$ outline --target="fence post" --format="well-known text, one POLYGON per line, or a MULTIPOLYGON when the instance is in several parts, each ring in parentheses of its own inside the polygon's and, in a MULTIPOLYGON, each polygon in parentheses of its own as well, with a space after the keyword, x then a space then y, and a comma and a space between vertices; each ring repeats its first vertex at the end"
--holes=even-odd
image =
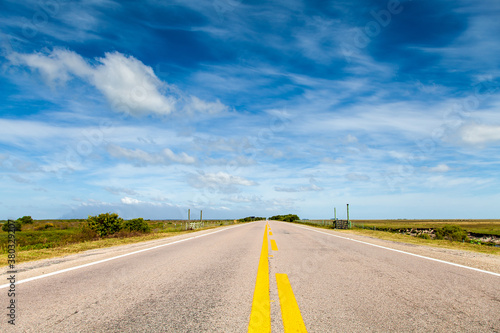
POLYGON ((347 219, 348 227, 350 230, 351 226, 351 223, 349 217, 349 204, 347 204, 347 219))

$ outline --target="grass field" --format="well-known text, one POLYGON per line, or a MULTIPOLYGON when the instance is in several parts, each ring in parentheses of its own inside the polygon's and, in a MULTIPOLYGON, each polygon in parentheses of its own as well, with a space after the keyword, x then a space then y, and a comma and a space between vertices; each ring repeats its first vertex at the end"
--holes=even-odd
MULTIPOLYGON (((486 220, 410 220, 403 219, 399 220, 350 220, 353 228, 348 230, 338 230, 341 232, 351 233, 399 242, 445 248, 471 251, 485 253, 489 254, 500 255, 500 247, 466 242, 432 239, 426 239, 396 232, 393 231, 408 229, 434 229, 441 228, 447 225, 452 225, 459 226, 469 232, 475 234, 500 236, 500 220, 496 219, 486 220)), ((331 228, 333 220, 303 220, 295 222, 326 228, 331 228)))
MULTIPOLYGON (((61 256, 92 249, 132 243, 178 235, 183 233, 192 232, 191 225, 184 220, 152 220, 147 222, 153 232, 147 233, 120 231, 110 236, 103 238, 98 237, 96 233, 84 228, 87 220, 36 220, 31 224, 23 224, 22 231, 16 232, 16 262, 18 263, 61 256)), ((0 230, 0 266, 7 266, 8 233, 0 230)), ((196 230, 213 228, 218 226, 234 224, 234 220, 205 220, 202 225, 196 225, 196 230)))
POLYGON ((418 229, 439 228, 448 225, 457 225, 471 233, 493 235, 500 237, 500 220, 496 219, 492 219, 490 220, 352 220, 353 226, 359 226, 381 228, 404 229, 412 229, 410 228, 418 229))
MULTIPOLYGON (((399 220, 351 220, 352 226, 367 228, 365 227, 375 228, 375 230, 388 229, 433 229, 442 227, 446 225, 457 225, 471 233, 493 235, 500 237, 500 219, 478 220, 436 220, 413 220, 401 219, 399 220)), ((331 220, 303 220, 303 222, 320 225, 331 225, 333 221, 331 220)))

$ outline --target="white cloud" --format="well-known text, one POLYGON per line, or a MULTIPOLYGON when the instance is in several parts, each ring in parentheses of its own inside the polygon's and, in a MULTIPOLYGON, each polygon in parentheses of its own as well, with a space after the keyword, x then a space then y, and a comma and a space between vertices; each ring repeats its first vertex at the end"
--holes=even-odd
POLYGON ((191 96, 188 98, 188 102, 186 106, 186 111, 191 113, 195 112, 199 112, 211 114, 214 114, 225 111, 227 110, 227 106, 221 103, 218 99, 214 102, 207 102, 200 99, 195 96, 191 96))
POLYGON ((228 193, 236 191, 236 186, 253 186, 258 184, 253 181, 246 179, 242 177, 231 175, 225 172, 209 173, 200 172, 197 174, 193 174, 189 177, 189 181, 192 186, 196 188, 207 188, 224 192, 228 193))
POLYGON ((500 140, 500 126, 490 125, 470 125, 465 127, 461 129, 460 136, 462 141, 468 144, 478 145, 492 143, 500 140))
POLYGON ((196 160, 194 157, 190 156, 184 152, 180 153, 181 154, 176 154, 169 149, 167 148, 165 149, 164 149, 162 153, 163 153, 164 157, 173 162, 184 164, 192 164, 196 162, 196 160))
POLYGON ((451 169, 448 165, 444 164, 439 164, 439 165, 427 169, 428 171, 433 172, 439 173, 446 172, 450 171, 451 169))
POLYGON ((194 96, 185 96, 173 86, 169 86, 155 75, 153 69, 132 56, 125 55, 118 52, 106 53, 104 57, 90 61, 85 59, 77 53, 63 49, 54 49, 50 54, 39 53, 27 54, 13 53, 9 54, 8 58, 12 64, 18 66, 25 65, 41 74, 50 85, 62 85, 73 78, 79 78, 90 84, 100 91, 115 110, 134 115, 143 115, 147 114, 166 115, 175 111, 196 112, 213 114, 227 110, 227 107, 218 100, 211 102, 204 101, 194 96))
POLYGON ((357 143, 358 141, 358 139, 354 136, 350 134, 348 134, 346 138, 346 142, 351 143, 357 143))
POLYGON ((308 186, 302 186, 294 188, 287 188, 279 187, 275 187, 274 190, 278 192, 300 192, 317 191, 321 191, 324 189, 323 188, 314 184, 312 184, 308 186))
POLYGON ((255 185, 255 182, 246 179, 238 176, 234 176, 224 172, 219 172, 217 173, 204 173, 199 175, 198 179, 205 184, 212 184, 233 185, 237 185, 250 186, 255 185))
POLYGON ((363 181, 365 182, 370 180, 370 178, 368 175, 359 173, 350 173, 346 175, 346 178, 350 181, 363 181))
POLYGON ((341 158, 337 158, 335 159, 328 157, 324 157, 326 158, 323 158, 322 162, 328 164, 344 164, 345 162, 345 160, 341 158))
POLYGON ((126 204, 132 205, 133 204, 140 204, 141 202, 142 201, 133 198, 127 197, 125 197, 121 199, 121 203, 126 204))
POLYGON ((92 80, 93 85, 103 93, 111 105, 118 109, 127 113, 136 114, 142 114, 153 113, 162 115, 171 113, 174 109, 177 102, 175 97, 171 96, 164 96, 161 92, 163 85, 161 81, 157 78, 151 67, 145 65, 141 62, 133 57, 128 57, 122 54, 116 52, 114 53, 106 53, 104 58, 96 59, 102 63, 94 68, 92 80))
POLYGON ((108 186, 103 188, 105 189, 105 190, 113 194, 122 194, 122 193, 131 195, 135 195, 139 194, 135 191, 131 189, 119 187, 108 186))
POLYGON ((261 201, 263 200, 259 197, 255 196, 246 196, 239 194, 235 195, 233 195, 222 199, 224 200, 235 203, 256 203, 261 201))
POLYGON ((153 154, 140 149, 129 149, 118 146, 119 145, 109 144, 107 149, 111 156, 118 158, 123 158, 137 163, 142 165, 155 164, 164 164, 164 165, 172 163, 188 164, 192 164, 196 162, 195 158, 183 152, 179 154, 176 154, 170 150, 171 149, 166 148, 160 153, 153 154))

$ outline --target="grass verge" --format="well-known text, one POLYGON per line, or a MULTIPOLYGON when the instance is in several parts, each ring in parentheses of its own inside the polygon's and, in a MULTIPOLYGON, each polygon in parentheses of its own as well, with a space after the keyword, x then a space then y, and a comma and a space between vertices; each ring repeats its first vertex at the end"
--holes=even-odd
MULTIPOLYGON (((219 227, 217 226, 210 226, 208 227, 200 228, 195 230, 164 232, 149 233, 128 237, 116 237, 104 238, 69 244, 47 248, 29 249, 16 252, 16 265, 25 262, 51 258, 64 256, 89 250, 135 243, 157 239, 192 233, 196 231, 212 229, 219 227)), ((0 256, 0 267, 6 266, 8 262, 7 254, 6 253, 0 256)))
POLYGON ((458 250, 463 250, 488 254, 499 255, 500 257, 500 247, 488 246, 476 244, 472 244, 467 242, 462 242, 443 240, 425 239, 408 235, 383 231, 364 229, 356 229, 342 230, 336 229, 336 231, 343 233, 361 235, 397 242, 418 245, 458 250))
MULTIPOLYGON (((447 240, 426 239, 403 234, 376 230, 355 228, 346 230, 337 229, 333 229, 328 225, 319 224, 312 222, 293 222, 299 224, 304 224, 318 228, 333 230, 341 233, 367 236, 385 240, 415 245, 421 245, 433 247, 468 251, 496 255, 500 255, 500 247, 489 246, 464 242, 451 241, 447 240)), ((484 225, 488 222, 479 222, 463 221, 467 224, 476 226, 481 225, 481 229, 486 230, 492 230, 497 231, 499 222, 496 219, 492 226, 484 225)), ((362 221, 364 225, 374 225, 378 227, 397 227, 388 221, 371 221, 362 221)), ((420 221, 418 227, 432 228, 450 224, 449 221, 440 221, 436 224, 425 220, 423 226, 420 221)), ((414 228, 418 226, 414 223, 406 221, 396 226, 403 228, 414 228)), ((359 220, 355 222, 361 224, 359 220)))

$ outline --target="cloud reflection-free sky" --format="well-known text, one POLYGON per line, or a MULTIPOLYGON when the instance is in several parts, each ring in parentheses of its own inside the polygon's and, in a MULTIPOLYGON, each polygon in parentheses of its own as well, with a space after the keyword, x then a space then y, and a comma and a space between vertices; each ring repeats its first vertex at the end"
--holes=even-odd
POLYGON ((1 70, 0 139, 0 219, 29 215, 35 218, 80 218, 104 212, 116 212, 126 218, 186 218, 188 207, 194 215, 201 209, 205 218, 237 218, 250 215, 265 216, 293 212, 304 218, 331 218, 335 206, 340 217, 345 217, 345 203, 351 204, 351 218, 499 218, 500 205, 500 2, 464 0, 412 1, 248 1, 232 0, 200 1, 115 1, 5 0, 0 3, 1 70))

